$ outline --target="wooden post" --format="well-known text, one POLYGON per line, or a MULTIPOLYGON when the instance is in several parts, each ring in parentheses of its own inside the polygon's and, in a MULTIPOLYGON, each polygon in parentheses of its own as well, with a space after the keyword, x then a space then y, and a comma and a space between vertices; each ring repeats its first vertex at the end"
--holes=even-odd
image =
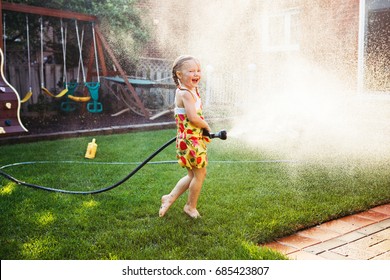
POLYGON ((43 16, 54 17, 66 19, 76 19, 80 21, 97 22, 96 16, 85 14, 74 12, 48 8, 19 4, 13 3, 3 2, 1 6, 2 10, 16 11, 17 12, 31 14, 35 14, 43 16))
MULTIPOLYGON (((92 74, 93 66, 95 62, 94 60, 95 58, 94 48, 94 44, 92 41, 90 47, 89 51, 89 55, 87 68, 87 72, 86 81, 91 83, 93 75, 92 74)), ((97 69, 96 70, 97 72, 97 69)))
POLYGON ((95 28, 95 30, 98 37, 105 48, 110 57, 125 83, 128 88, 133 95, 135 99, 137 104, 144 114, 145 118, 149 118, 149 113, 145 108, 142 102, 139 98, 135 90, 129 81, 124 71, 118 62, 116 58, 108 44, 105 39, 102 35, 99 27, 96 23, 95 28))
POLYGON ((107 67, 105 62, 103 50, 101 42, 97 37, 96 43, 97 45, 98 58, 99 58, 100 65, 102 70, 102 74, 103 76, 107 76, 108 74, 107 67))

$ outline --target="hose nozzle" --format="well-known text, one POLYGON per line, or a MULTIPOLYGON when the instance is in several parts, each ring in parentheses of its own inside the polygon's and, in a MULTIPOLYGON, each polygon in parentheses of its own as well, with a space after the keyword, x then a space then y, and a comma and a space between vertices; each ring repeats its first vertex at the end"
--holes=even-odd
POLYGON ((227 138, 227 132, 226 130, 222 130, 216 133, 211 133, 207 130, 204 129, 203 131, 203 135, 207 136, 211 138, 220 138, 222 140, 226 140, 227 138))

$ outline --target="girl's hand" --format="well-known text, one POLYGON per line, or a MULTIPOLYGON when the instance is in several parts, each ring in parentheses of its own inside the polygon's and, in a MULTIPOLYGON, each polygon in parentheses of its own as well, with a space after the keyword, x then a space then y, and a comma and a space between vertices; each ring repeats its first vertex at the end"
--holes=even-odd
POLYGON ((211 131, 205 128, 204 128, 202 132, 202 135, 205 137, 210 137, 211 139, 211 131))

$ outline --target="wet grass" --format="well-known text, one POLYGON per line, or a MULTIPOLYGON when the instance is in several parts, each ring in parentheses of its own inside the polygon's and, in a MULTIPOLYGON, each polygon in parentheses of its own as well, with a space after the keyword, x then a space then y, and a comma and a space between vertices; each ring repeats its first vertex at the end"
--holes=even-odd
MULTIPOLYGON (((208 173, 199 202, 199 210, 203 217, 196 220, 189 219, 182 211, 187 196, 180 197, 163 219, 158 217, 161 196, 169 191, 186 172, 174 163, 148 164, 129 180, 117 188, 97 195, 73 195, 49 192, 20 186, 0 177, 0 259, 192 259, 285 259, 281 254, 256 245, 332 219, 367 209, 390 201, 389 161, 370 163, 355 161, 333 163, 303 162, 244 162, 250 160, 265 160, 271 157, 262 151, 245 150, 237 139, 229 139, 223 142, 216 138, 209 146, 210 162, 208 173)), ((46 162, 9 167, 5 171, 26 182, 69 190, 93 190, 108 186, 123 178, 141 161, 174 136, 173 129, 155 132, 141 132, 117 135, 97 136, 98 152, 95 160, 87 160, 83 158, 89 138, 80 138, 24 144, 1 146, 0 166, 17 162, 42 161, 46 162)), ((155 157, 154 161, 174 161, 174 143, 155 157)))

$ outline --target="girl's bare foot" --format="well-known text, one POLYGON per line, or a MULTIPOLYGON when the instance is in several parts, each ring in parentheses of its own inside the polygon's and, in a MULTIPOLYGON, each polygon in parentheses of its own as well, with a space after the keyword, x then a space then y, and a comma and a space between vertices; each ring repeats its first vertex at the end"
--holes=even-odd
POLYGON ((184 207, 184 212, 189 216, 192 218, 197 219, 195 218, 199 218, 201 217, 199 213, 196 208, 191 208, 190 206, 186 205, 184 207))
POLYGON ((170 207, 174 201, 170 200, 170 196, 168 195, 164 195, 163 197, 162 195, 161 202, 162 202, 161 205, 159 212, 159 217, 163 217, 170 207))

